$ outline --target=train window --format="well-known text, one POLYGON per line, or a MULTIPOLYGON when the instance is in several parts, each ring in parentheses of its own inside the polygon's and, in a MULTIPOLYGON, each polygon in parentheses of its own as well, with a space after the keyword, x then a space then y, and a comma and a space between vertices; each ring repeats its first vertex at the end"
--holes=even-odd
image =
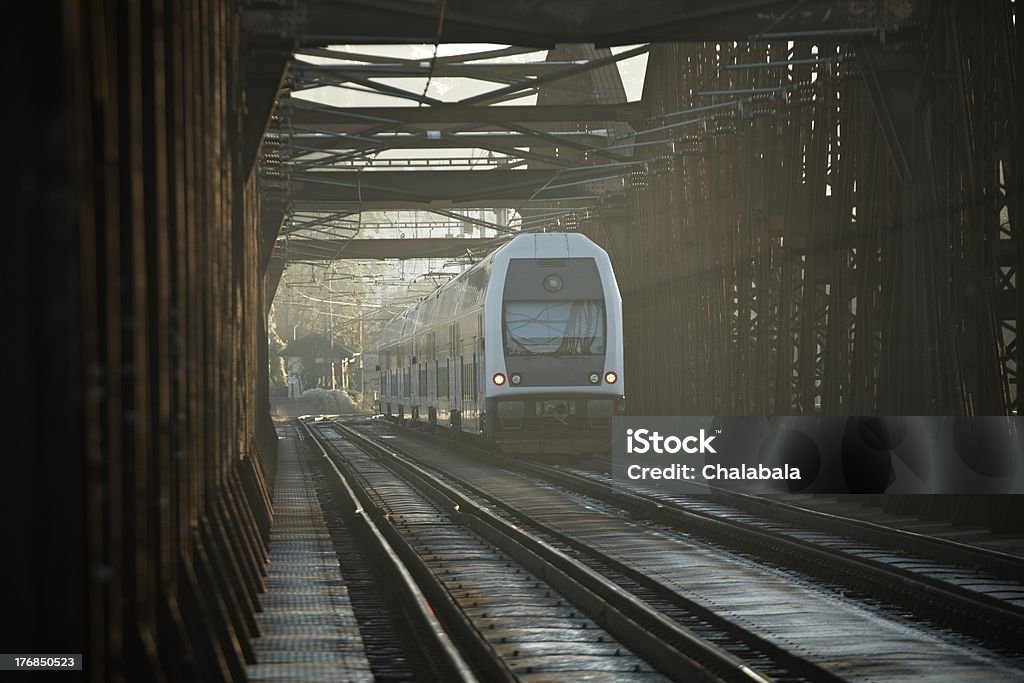
POLYGON ((463 293, 459 308, 460 313, 467 312, 476 309, 482 303, 486 289, 489 277, 489 272, 488 268, 481 266, 469 271, 465 277, 463 285, 463 293))
POLYGON ((417 321, 420 327, 421 328, 430 326, 432 322, 433 318, 434 300, 432 296, 422 300, 418 306, 419 310, 417 317, 417 321))
POLYGON ((444 320, 449 319, 455 315, 458 303, 458 290, 455 283, 449 283, 441 293, 438 308, 437 319, 444 320))
POLYGON ((605 323, 604 306, 602 300, 575 300, 571 301, 507 301, 504 307, 503 336, 506 354, 510 356, 537 355, 580 355, 603 354, 605 350, 605 323))
MULTIPOLYGON (((467 366, 465 362, 460 362, 460 370, 461 374, 460 378, 461 388, 461 395, 462 399, 466 400, 468 399, 467 392, 467 366)), ((464 361, 464 358, 460 357, 460 361, 464 361)))
POLYGON ((439 394, 446 398, 450 398, 450 357, 446 361, 445 370, 441 378, 443 390, 439 390, 439 394))

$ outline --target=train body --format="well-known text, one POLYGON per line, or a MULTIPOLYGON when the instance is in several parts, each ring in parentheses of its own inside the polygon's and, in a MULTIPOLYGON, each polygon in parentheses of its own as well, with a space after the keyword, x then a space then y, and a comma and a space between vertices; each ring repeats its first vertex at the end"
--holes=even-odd
POLYGON ((384 328, 379 352, 381 380, 380 411, 390 419, 423 423, 478 437, 509 453, 571 453, 604 452, 610 449, 611 417, 623 410, 624 391, 621 299, 608 254, 585 236, 575 233, 539 233, 519 235, 390 321, 384 328))

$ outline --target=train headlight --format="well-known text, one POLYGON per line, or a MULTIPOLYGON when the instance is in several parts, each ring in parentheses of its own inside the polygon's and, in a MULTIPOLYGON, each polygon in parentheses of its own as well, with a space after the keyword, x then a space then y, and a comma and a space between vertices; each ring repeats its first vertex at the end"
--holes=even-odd
POLYGON ((506 378, 504 374, 499 372, 494 374, 492 379, 493 383, 497 386, 503 386, 506 382, 506 378))
POLYGON ((604 380, 607 384, 613 384, 618 380, 617 374, 613 371, 609 371, 605 373, 604 380))
POLYGON ((546 290, 553 293, 560 291, 563 287, 563 280, 558 274, 548 274, 543 280, 543 285, 546 290))
POLYGON ((522 376, 518 373, 514 373, 510 375, 510 381, 512 385, 517 385, 521 384, 522 380, 522 376))
POLYGON ((600 374, 596 372, 592 372, 589 376, 589 380, 591 384, 596 384, 600 383, 600 378, 601 380, 600 374))

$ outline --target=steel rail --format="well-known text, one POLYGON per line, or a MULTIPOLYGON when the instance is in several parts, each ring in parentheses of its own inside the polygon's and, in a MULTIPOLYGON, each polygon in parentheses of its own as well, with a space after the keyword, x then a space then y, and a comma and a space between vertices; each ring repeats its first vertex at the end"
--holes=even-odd
POLYGON ((384 570, 392 575, 400 591, 405 594, 411 615, 420 622, 420 631, 428 634, 434 647, 431 652, 440 656, 443 672, 453 680, 465 683, 478 683, 479 679, 465 660, 434 612, 438 603, 429 601, 405 564, 389 541, 370 517, 364 504, 357 495, 347 478, 329 456, 320 437, 302 420, 297 420, 320 451, 322 466, 329 471, 333 471, 340 488, 353 506, 350 519, 357 519, 365 528, 369 537, 374 539, 381 556, 385 559, 384 570))
POLYGON ((857 518, 844 516, 810 508, 789 502, 711 486, 714 502, 722 502, 742 510, 783 521, 800 524, 814 529, 841 533, 857 539, 872 542, 890 549, 908 551, 940 561, 954 561, 970 566, 980 567, 1005 578, 1024 578, 1024 557, 985 547, 933 536, 857 518))
MULTIPOLYGON (((537 477, 626 511, 635 517, 657 522, 691 533, 696 532, 714 543, 728 545, 796 569, 840 578, 846 584, 943 623, 951 624, 950 618, 956 616, 956 628, 1017 653, 1024 651, 1024 610, 993 597, 918 572, 757 527, 747 523, 688 508, 634 489, 616 488, 613 496, 610 480, 601 482, 553 467, 496 454, 473 445, 444 439, 444 443, 460 450, 496 460, 509 469, 537 477)), ((902 530, 886 529, 890 539, 920 537, 902 530)), ((1007 554, 980 549, 976 557, 990 557, 1007 554)), ((957 544, 950 549, 963 555, 971 546, 957 544)), ((846 520, 848 530, 857 521, 830 515, 835 520, 846 520)), ((818 527, 822 532, 843 533, 834 527, 818 527)), ((949 541, 933 539, 933 551, 949 541)), ((415 432, 436 443, 443 439, 415 432)), ((1021 578, 1019 560, 1017 573, 1008 578, 1021 578)), ((775 502, 762 498, 764 505, 771 507, 775 502)), ((936 560, 949 564, 949 557, 936 560)))
MULTIPOLYGON (((671 677, 686 680, 716 680, 767 681, 772 679, 755 670, 734 655, 707 641, 565 552, 499 516, 405 455, 390 447, 379 443, 343 423, 332 421, 331 425, 359 448, 387 462, 388 466, 436 500, 482 536, 502 549, 522 564, 538 572, 554 587, 575 601, 598 624, 657 668, 671 677)), ((813 665, 808 666, 813 680, 835 680, 831 674, 813 665)), ((492 503, 491 498, 460 481, 460 485, 492 503)), ((562 534, 539 525, 547 533, 563 542, 562 534)), ((617 567, 623 566, 607 557, 617 567)), ((693 607, 686 601, 686 609, 693 607)))
POLYGON ((531 463, 518 463, 519 467, 553 482, 623 508, 634 514, 690 531, 697 527, 705 534, 717 539, 728 538, 743 546, 758 546, 763 549, 775 548, 773 559, 787 564, 818 565, 857 583, 870 584, 884 588, 887 584, 895 588, 886 589, 887 598, 902 597, 901 602, 909 607, 928 605, 925 611, 944 616, 954 613, 970 622, 972 631, 984 635, 1015 651, 1020 651, 1024 638, 1024 611, 996 598, 918 572, 813 543, 802 539, 771 532, 740 521, 715 516, 632 490, 617 489, 614 496, 609 494, 610 484, 595 482, 579 475, 531 463))
MULTIPOLYGON (((598 560, 601 564, 626 577, 662 601, 696 616, 751 648, 755 649, 799 677, 816 681, 842 681, 841 677, 795 654, 784 649, 739 625, 721 617, 711 610, 675 592, 638 570, 543 523, 530 519, 526 522, 575 552, 586 554, 598 560)), ((397 451, 398 455, 414 459, 425 470, 435 470, 441 477, 451 477, 448 473, 407 454, 395 445, 384 446, 339 421, 331 421, 339 429, 353 432, 377 448, 397 451)), ((521 511, 467 482, 459 480, 459 486, 481 499, 517 518, 523 518, 521 511)), ((462 446, 474 452, 480 451, 465 444, 458 444, 449 440, 440 438, 430 441, 447 446, 462 446)))

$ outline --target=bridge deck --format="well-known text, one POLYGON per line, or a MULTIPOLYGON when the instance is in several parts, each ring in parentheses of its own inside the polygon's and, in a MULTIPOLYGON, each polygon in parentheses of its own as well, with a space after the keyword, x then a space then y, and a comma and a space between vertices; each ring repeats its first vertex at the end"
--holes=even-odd
POLYGON ((290 438, 281 439, 274 500, 275 514, 271 538, 267 585, 269 590, 262 600, 264 611, 258 615, 261 636, 254 641, 257 663, 248 667, 248 681, 373 681, 373 676, 332 543, 317 497, 310 471, 298 451, 300 444, 292 430, 290 438))

